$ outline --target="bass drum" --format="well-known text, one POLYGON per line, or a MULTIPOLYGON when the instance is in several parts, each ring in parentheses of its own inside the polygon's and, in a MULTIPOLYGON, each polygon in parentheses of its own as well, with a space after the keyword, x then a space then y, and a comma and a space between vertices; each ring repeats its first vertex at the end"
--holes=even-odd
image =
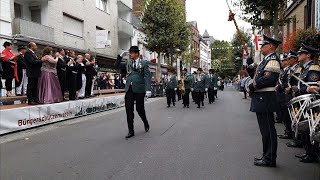
POLYGON ((311 103, 310 104, 308 108, 308 114, 310 118, 309 117, 310 131, 311 139, 317 142, 320 142, 320 100, 318 95, 317 99, 319 100, 314 101, 311 103))

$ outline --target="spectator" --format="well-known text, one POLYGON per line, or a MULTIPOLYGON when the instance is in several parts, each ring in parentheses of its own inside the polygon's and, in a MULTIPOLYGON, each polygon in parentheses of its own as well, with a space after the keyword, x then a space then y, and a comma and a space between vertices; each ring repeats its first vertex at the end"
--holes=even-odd
POLYGON ((27 88, 28 80, 26 70, 27 68, 26 63, 24 57, 25 52, 26 54, 27 49, 25 46, 21 45, 17 47, 20 55, 17 57, 17 72, 19 81, 16 81, 15 86, 16 84, 16 95, 19 96, 26 95, 27 93, 27 88))
MULTIPOLYGON (((2 58, 5 56, 1 54, 3 53, 0 53, 0 98, 2 95, 2 87, 3 89, 2 85, 2 81, 1 80, 3 72, 2 63, 2 58)), ((0 102, 0 106, 4 105, 2 104, 4 103, 0 102)))
POLYGON ((28 45, 29 50, 25 53, 24 57, 26 62, 27 68, 27 78, 28 76, 27 92, 28 104, 30 105, 34 105, 39 104, 38 91, 38 83, 41 72, 41 68, 43 61, 39 59, 37 55, 34 53, 37 51, 37 47, 36 43, 32 42, 31 41, 28 45))
POLYGON ((86 82, 85 97, 88 97, 93 96, 92 93, 92 89, 94 76, 95 76, 97 72, 96 71, 94 67, 96 61, 91 59, 91 55, 87 53, 86 55, 85 53, 85 58, 83 60, 83 64, 87 67, 85 67, 86 69, 85 74, 86 78, 86 82))
POLYGON ((60 49, 60 47, 58 50, 59 56, 57 64, 57 73, 61 89, 61 93, 63 98, 64 98, 64 93, 66 89, 66 69, 68 65, 67 66, 68 57, 66 57, 64 49, 60 49))
POLYGON ((76 55, 74 51, 69 51, 68 55, 67 59, 68 57, 67 64, 68 62, 67 71, 67 85, 69 93, 69 100, 76 100, 77 82, 77 75, 78 71, 76 66, 76 62, 75 61, 76 55))
MULTIPOLYGON (((88 85, 87 81, 88 82, 86 78, 87 78, 85 74, 86 70, 86 67, 84 63, 83 57, 82 55, 78 55, 77 58, 77 65, 76 65, 78 70, 77 79, 77 90, 78 98, 81 99, 85 98, 90 96, 85 96, 86 94, 86 86, 88 85)), ((91 85, 90 83, 89 85, 91 85)), ((90 90, 91 92, 91 89, 90 90)))
POLYGON ((56 68, 58 60, 60 55, 58 52, 55 54, 55 58, 51 55, 53 55, 53 49, 50 47, 46 47, 43 51, 43 56, 42 58, 44 62, 43 63, 41 69, 41 76, 40 76, 38 88, 39 92, 39 102, 42 104, 49 104, 54 103, 61 102, 64 100, 62 95, 61 93, 61 89, 58 77, 57 76, 57 70, 56 68))
POLYGON ((6 41, 3 45, 5 49, 2 52, 3 56, 4 54, 3 61, 3 73, 2 78, 5 79, 5 85, 7 93, 6 95, 7 97, 12 96, 12 81, 14 78, 17 82, 19 81, 17 71, 16 59, 19 54, 15 54, 11 51, 12 49, 12 43, 6 41))

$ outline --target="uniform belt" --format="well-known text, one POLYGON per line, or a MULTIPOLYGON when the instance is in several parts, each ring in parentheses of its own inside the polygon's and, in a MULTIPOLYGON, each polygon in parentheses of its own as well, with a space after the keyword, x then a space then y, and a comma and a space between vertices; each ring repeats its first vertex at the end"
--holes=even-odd
POLYGON ((269 92, 276 91, 276 88, 274 87, 267 87, 262 89, 256 90, 254 91, 256 92, 269 92))
POLYGON ((77 74, 77 72, 76 71, 72 71, 72 73, 77 74))
POLYGON ((66 71, 66 68, 61 68, 62 71, 66 71))

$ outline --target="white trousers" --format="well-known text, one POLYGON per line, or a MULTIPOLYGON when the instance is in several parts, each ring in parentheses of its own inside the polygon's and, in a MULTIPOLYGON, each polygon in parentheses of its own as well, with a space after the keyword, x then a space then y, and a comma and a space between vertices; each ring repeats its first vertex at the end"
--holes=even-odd
POLYGON ((86 78, 85 74, 82 74, 82 86, 80 90, 78 92, 78 98, 86 97, 85 96, 85 92, 86 82, 86 78))
POLYGON ((97 78, 93 78, 92 80, 91 93, 90 95, 93 96, 94 94, 93 89, 94 91, 95 79, 97 78))
POLYGON ((22 79, 20 80, 19 78, 20 83, 21 81, 20 85, 21 86, 16 87, 16 94, 21 94, 26 95, 27 93, 27 89, 28 79, 26 73, 26 69, 22 69, 22 79))

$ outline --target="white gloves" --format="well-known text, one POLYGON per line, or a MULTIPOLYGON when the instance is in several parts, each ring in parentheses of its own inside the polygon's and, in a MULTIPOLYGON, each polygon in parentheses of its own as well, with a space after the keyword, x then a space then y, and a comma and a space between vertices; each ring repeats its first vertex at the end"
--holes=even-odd
POLYGON ((192 89, 191 87, 191 91, 194 91, 193 87, 192 89))
POLYGON ((174 88, 175 91, 177 91, 177 88, 174 88))
POLYGON ((163 89, 163 93, 164 92, 167 90, 163 89))
POLYGON ((151 96, 151 91, 146 91, 146 97, 150 98, 151 96))
POLYGON ((208 90, 208 88, 205 88, 206 93, 208 90))

